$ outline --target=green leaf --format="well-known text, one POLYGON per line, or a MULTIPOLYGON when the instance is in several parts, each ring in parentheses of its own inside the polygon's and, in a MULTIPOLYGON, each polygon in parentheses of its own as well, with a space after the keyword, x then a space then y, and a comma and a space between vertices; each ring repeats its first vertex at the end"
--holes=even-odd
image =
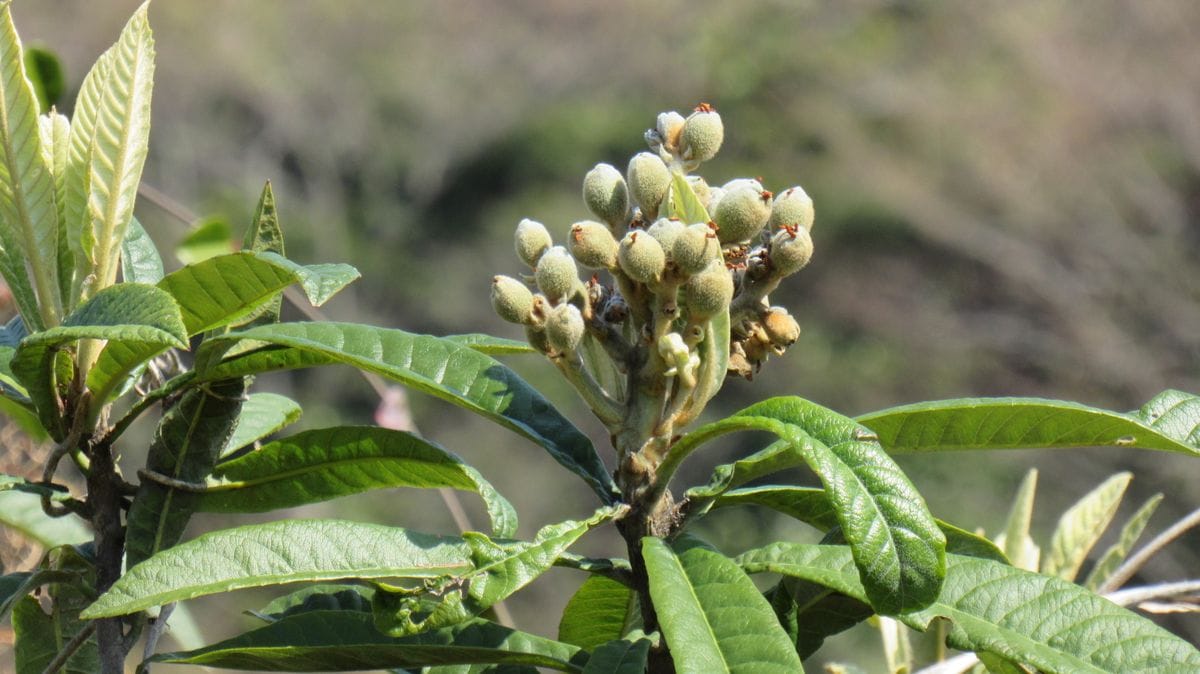
POLYGON ((523 435, 545 448, 559 463, 587 481, 606 504, 612 502, 619 491, 588 438, 566 419, 539 393, 501 363, 469 347, 441 338, 355 324, 323 322, 267 325, 230 333, 209 340, 210 347, 219 350, 241 341, 265 344, 269 346, 236 354, 199 373, 201 381, 329 364, 345 364, 376 373, 471 410, 523 435))
POLYGON ((335 427, 304 432, 272 442, 239 458, 220 464, 214 472, 214 482, 199 500, 198 509, 210 512, 263 512, 307 504, 375 489, 400 487, 439 488, 447 487, 477 493, 485 501, 495 534, 506 538, 516 533, 517 517, 511 505, 474 469, 449 452, 432 442, 410 433, 375 427, 335 427))
POLYGON ((709 214, 700 202, 691 186, 687 181, 686 177, 681 171, 672 171, 672 179, 668 198, 669 217, 675 217, 681 219, 687 224, 706 223, 711 220, 709 214))
MULTIPOLYGON (((1193 403, 1178 401, 1177 410, 1156 425, 1136 415, 1106 411, 1076 403, 1032 398, 974 398, 922 403, 892 408, 858 417, 858 421, 877 433, 882 444, 891 452, 925 452, 982 449, 1017 449, 1116 446, 1172 451, 1200 455, 1195 439, 1184 433, 1187 421, 1174 422, 1176 418, 1191 419, 1193 433, 1200 416, 1200 400, 1193 403)), ((1156 398, 1164 412, 1172 408, 1165 397, 1156 398)), ((1168 392, 1194 400, 1190 395, 1168 392)))
MULTIPOLYGON (((240 378, 213 383, 187 392, 163 416, 158 425, 146 459, 146 468, 165 477, 191 483, 201 482, 213 471, 219 453, 225 446, 235 424, 241 407, 246 384, 240 378)), ((127 566, 132 567, 160 551, 171 547, 179 541, 188 522, 197 508, 200 495, 188 490, 174 488, 145 479, 140 485, 127 515, 126 556, 127 566)))
POLYGON ((74 516, 51 518, 43 512, 41 505, 41 497, 36 493, 24 491, 7 490, 0 492, 0 525, 10 528, 18 532, 24 537, 45 547, 52 547, 64 544, 82 543, 92 539, 92 532, 82 521, 74 516))
POLYGON ((103 54, 86 77, 76 104, 68 166, 66 211, 69 218, 78 217, 81 224, 68 226, 81 229, 83 257, 82 277, 91 277, 83 291, 86 297, 115 281, 121 246, 131 219, 146 155, 151 119, 151 102, 154 68, 154 42, 147 18, 147 5, 142 5, 129 20, 116 44, 103 54), (95 261, 94 270, 88 268, 87 260, 95 261))
POLYGON ((164 276, 163 263, 156 245, 136 218, 131 218, 121 249, 122 276, 124 281, 156 285, 164 276))
POLYGON ((442 338, 471 348, 489 355, 527 354, 537 352, 528 343, 516 340, 501 338, 479 333, 470 333, 468 334, 449 335, 442 338))
POLYGON ((271 183, 268 179, 265 184, 253 217, 251 225, 247 230, 243 239, 243 249, 255 252, 273 252, 282 256, 286 255, 284 240, 281 226, 278 217, 271 183))
MULTIPOLYGON (((79 616, 80 610, 88 603, 91 590, 95 583, 95 571, 90 560, 73 547, 65 546, 52 549, 39 566, 37 573, 47 585, 45 595, 50 601, 50 614, 44 613, 37 598, 25 596, 18 601, 13 611, 13 629, 17 637, 15 650, 16 670, 19 674, 43 672, 52 659, 65 648, 69 641, 86 628, 86 623, 79 616)), ((87 674, 100 670, 97 638, 92 634, 68 660, 62 671, 87 674)))
POLYGON ((1112 476, 1079 500, 1062 515, 1051 538, 1048 557, 1043 562, 1042 573, 1073 581, 1091 549, 1095 546, 1115 516, 1125 491, 1132 477, 1131 473, 1123 472, 1112 476))
MULTIPOLYGON (((142 294, 163 316, 162 328, 171 332, 172 336, 180 339, 171 342, 124 339, 109 339, 87 376, 87 385, 95 400, 105 402, 121 392, 148 362, 170 347, 187 349, 186 334, 179 311, 179 307, 169 295, 151 285, 130 283, 106 288, 95 296, 94 300, 121 292, 121 297, 140 301, 142 294), (115 288, 129 288, 119 292, 115 288)), ((70 316, 67 322, 74 320, 70 316)))
MULTIPOLYGON (((106 288, 69 315, 60 326, 31 335, 22 341, 12 361, 13 372, 25 386, 37 408, 42 423, 55 439, 61 440, 64 434, 59 411, 54 368, 55 356, 59 349, 80 339, 108 340, 110 348, 119 343, 129 358, 113 359, 124 366, 147 354, 151 355, 167 347, 188 348, 178 307, 170 296, 155 287, 138 284, 120 284, 106 288)), ((102 370, 98 368, 89 373, 89 382, 113 382, 120 378, 116 369, 102 370)))
POLYGON ((25 68, 38 101, 40 111, 44 112, 48 111, 57 104, 66 89, 65 76, 60 60, 55 53, 48 49, 37 45, 25 46, 24 53, 25 68))
POLYGON ((795 643, 798 655, 803 660, 815 653, 823 644, 826 638, 840 633, 860 623, 874 615, 874 611, 868 604, 815 583, 795 578, 783 577, 780 582, 765 594, 789 638, 795 643))
POLYGON ((185 265, 193 265, 211 258, 231 253, 234 249, 232 238, 232 227, 223 216, 210 216, 201 219, 193 224, 176 249, 175 254, 179 261, 185 265))
POLYGON ((642 551, 649 580, 650 595, 656 608, 660 626, 678 671, 715 673, 744 671, 793 673, 804 672, 799 657, 767 601, 732 560, 712 549, 692 541, 676 542, 674 549, 661 539, 648 537, 642 540, 642 551))
MULTIPOLYGON (((948 643, 957 649, 989 651, 1009 660, 1031 664, 1048 673, 1096 673, 1144 671, 1189 673, 1200 666, 1200 650, 1141 617, 1067 581, 1022 570, 986 559, 948 555, 946 580, 938 599, 926 609, 898 616, 902 622, 923 632, 937 616, 949 619, 953 624, 948 643)), ((843 546, 777 543, 742 554, 737 560, 748 573, 772 572, 814 581, 863 601, 865 592, 853 568, 851 552, 843 546)))
POLYGON ((1031 469, 1024 478, 1015 497, 1006 520, 1005 531, 997 540, 998 545, 1016 567, 1035 572, 1039 567, 1041 551, 1029 534, 1037 484, 1038 473, 1037 469, 1031 469))
POLYGON ((578 648, 480 620, 440 630, 402 638, 387 637, 375 630, 369 615, 347 611, 318 611, 299 614, 196 651, 158 654, 151 661, 266 671, 351 671, 392 668, 418 668, 429 665, 489 663, 534 666, 569 672, 581 672, 579 661, 587 658, 578 648))
POLYGON ((302 589, 277 598, 259 610, 248 613, 267 622, 276 622, 281 619, 301 613, 315 611, 354 611, 371 613, 371 603, 374 592, 373 588, 357 585, 319 583, 308 586, 302 589))
POLYGON ((761 402, 722 420, 700 427, 679 440, 671 449, 659 470, 659 476, 670 476, 681 461, 703 443, 722 434, 744 430, 764 430, 790 442, 819 477, 834 508, 844 535, 853 549, 874 607, 884 614, 921 607, 936 597, 944 572, 945 539, 919 493, 866 429, 837 413, 800 398, 782 397, 761 402))
POLYGON ((587 578, 566 604, 561 617, 558 630, 558 640, 590 651, 608 642, 621 639, 635 623, 640 623, 640 613, 637 596, 629 587, 605 576, 593 575, 587 578))
POLYGON ((57 240, 58 273, 59 293, 62 299, 64 312, 68 312, 75 307, 72 293, 75 265, 74 253, 70 247, 65 219, 64 204, 67 166, 69 158, 70 136, 70 122, 66 117, 53 111, 39 116, 40 144, 44 162, 50 172, 54 182, 56 214, 58 223, 57 240))
POLYGON ((440 593, 444 599, 431 610, 426 612, 427 597, 413 597, 411 592, 376 592, 374 599, 375 624, 386 633, 399 636, 443 627, 461 622, 477 615, 514 593, 550 569, 561 554, 590 529, 615 517, 619 511, 608 506, 599 510, 587 520, 561 522, 543 527, 533 541, 495 541, 477 532, 463 532, 463 539, 468 547, 473 569, 449 580, 440 593), (466 588, 466 597, 451 591, 460 586, 466 588), (418 619, 418 614, 428 614, 418 619))
POLYGON ((629 639, 619 639, 607 642, 595 649, 583 670, 583 674, 643 674, 646 670, 648 655, 653 642, 650 638, 639 632, 639 636, 633 636, 629 639))
POLYGON ((302 410, 298 403, 282 395, 264 392, 248 394, 243 402, 237 424, 220 454, 219 460, 227 460, 233 454, 296 422, 302 414, 302 410))
POLYGON ((1200 446, 1200 397, 1176 390, 1168 390, 1161 393, 1147 403, 1133 415, 1167 437, 1184 441, 1194 449, 1200 446))
POLYGON ((1094 591, 1098 588, 1119 568, 1131 551, 1143 532, 1149 520, 1156 510, 1163 497, 1161 493, 1153 496, 1144 503, 1127 522, 1121 531, 1119 537, 1101 556, 1083 583, 1084 587, 1094 591))
POLYGON ((259 253, 243 251, 209 258, 166 275, 158 285, 169 292, 180 304, 188 334, 193 335, 232 323, 252 315, 262 307, 271 303, 282 290, 293 283, 300 283, 314 305, 319 305, 358 276, 358 272, 348 265, 317 265, 304 267, 270 252, 259 253))
POLYGON ((219 592, 296 582, 326 581, 350 578, 432 578, 471 570, 468 548, 462 539, 413 532, 400 528, 338 520, 285 520, 211 532, 164 551, 133 567, 82 614, 89 619, 127 614, 159 605, 219 592))

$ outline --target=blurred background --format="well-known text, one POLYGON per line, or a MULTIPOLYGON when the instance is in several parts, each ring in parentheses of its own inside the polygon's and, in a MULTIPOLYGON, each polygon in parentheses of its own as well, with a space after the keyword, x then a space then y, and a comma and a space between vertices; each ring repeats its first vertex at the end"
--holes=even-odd
MULTIPOLYGON (((583 173, 600 160, 624 167, 658 112, 712 102, 726 121, 726 145, 702 171, 711 183, 759 175, 770 190, 801 184, 816 201, 815 261, 772 296, 792 309, 805 331, 785 358, 771 360, 754 382, 730 381, 708 412, 713 417, 771 395, 800 395, 851 415, 924 399, 984 395, 1045 396, 1120 410, 1134 409, 1166 387, 1200 392, 1200 146, 1200 4, 1191 1, 1059 2, 956 3, 871 0, 848 2, 465 2, 158 0, 150 11, 158 50, 151 149, 143 180, 166 198, 138 202, 138 218, 167 251, 187 234, 180 210, 229 222, 239 240, 265 179, 272 179, 293 260, 353 263, 365 277, 325 308, 330 317, 438 334, 479 331, 518 337, 487 305, 490 276, 519 271, 510 238, 521 217, 540 219, 557 238, 587 213, 578 194, 583 173)), ((1034 536, 1045 541, 1063 509, 1114 471, 1135 472, 1119 522, 1155 491, 1167 494, 1149 529, 1152 534, 1200 504, 1195 462, 1165 454, 1099 449, 900 458, 938 516, 995 535, 1026 469, 1041 470, 1034 536)), ((547 521, 591 512, 591 494, 537 449, 447 405, 417 396, 408 400, 420 431, 476 464, 518 507, 525 537, 547 521)), ((96 55, 113 42, 137 1, 19 0, 12 9, 23 38, 58 52, 66 69, 69 102, 96 55)), ((259 381, 304 403, 303 427, 371 422, 380 399, 350 370, 328 369, 259 381)), ((288 512, 289 516, 335 516, 450 532, 456 527, 437 494, 384 493, 288 512)), ((559 610, 581 577, 557 570, 509 605, 519 627, 553 636, 559 610)), ((798 526, 749 509, 714 515, 704 532, 733 553, 775 535, 810 536, 798 526)), ((546 363, 525 355, 508 361, 573 415, 601 446, 606 439, 546 363)), ((1200 541, 1192 534, 1145 570, 1144 581, 1195 577, 1200 541)), ((216 640, 252 625, 213 601, 194 602, 205 640, 216 640)), ((712 466, 757 448, 758 438, 742 438, 698 457, 679 478, 704 482, 712 466)), ((852 635, 831 640, 813 661, 850 657, 875 672, 880 662, 852 635)), ((615 554, 616 537, 596 533, 583 543, 587 552, 615 554)), ((1200 628, 1195 617, 1162 621, 1197 642, 1200 628)), ((202 517, 194 530, 249 521, 202 517)))

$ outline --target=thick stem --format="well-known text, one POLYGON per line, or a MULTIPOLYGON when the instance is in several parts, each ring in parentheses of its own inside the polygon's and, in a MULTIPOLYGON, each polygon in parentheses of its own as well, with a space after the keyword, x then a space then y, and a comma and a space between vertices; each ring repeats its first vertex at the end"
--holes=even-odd
MULTIPOLYGON (((92 523, 95 533, 96 561, 96 590, 98 594, 107 591, 121 575, 125 540, 125 533, 121 521, 122 492, 111 446, 101 443, 94 447, 92 459, 92 470, 87 478, 88 494, 88 503, 93 512, 92 523)), ((122 630, 122 618, 116 617, 97 620, 97 630, 101 671, 105 674, 123 674, 126 651, 122 630)))

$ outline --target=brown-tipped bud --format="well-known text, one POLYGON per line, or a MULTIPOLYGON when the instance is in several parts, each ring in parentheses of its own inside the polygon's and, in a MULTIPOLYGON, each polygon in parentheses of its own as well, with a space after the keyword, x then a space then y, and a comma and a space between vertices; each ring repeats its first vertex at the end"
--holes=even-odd
POLYGON ((772 269, 781 276, 785 276, 793 274, 806 266, 812 258, 813 252, 813 242, 807 229, 800 227, 787 225, 777 231, 772 237, 768 254, 772 269))
POLYGON ((561 304, 550 311, 546 321, 545 332, 549 344, 556 350, 562 352, 574 351, 579 345, 584 335, 585 327, 582 315, 578 308, 571 304, 561 304))
POLYGON ((530 322, 533 304, 533 295, 529 288, 519 280, 503 275, 498 275, 493 278, 491 294, 491 300, 493 308, 500 317, 511 323, 526 324, 530 322))
POLYGON ((661 142, 664 149, 673 154, 678 153, 680 135, 687 121, 679 113, 672 111, 659 114, 656 121, 656 129, 657 137, 661 142))
POLYGON ((773 230, 785 226, 797 226, 810 231, 814 221, 815 214, 812 200, 801 187, 795 186, 785 190, 775 197, 767 226, 773 230))
POLYGON ((584 221, 573 224, 568 236, 568 249, 581 266, 591 269, 612 269, 617 265, 618 243, 606 225, 593 221, 584 221))
POLYGON ((710 225, 699 223, 687 226, 676 238, 672 250, 672 259, 677 269, 684 274, 693 274, 702 271, 709 263, 722 258, 721 247, 716 233, 710 225))
POLYGON ((714 157, 722 145, 724 132, 723 125, 720 115, 709 106, 702 104, 694 113, 687 118, 680 137, 680 150, 682 158, 689 161, 700 162, 708 161, 714 157))
POLYGON ((718 237, 722 243, 737 243, 746 241, 762 230, 770 215, 770 192, 756 191, 751 186, 740 186, 725 193, 713 212, 713 218, 718 226, 718 237))
POLYGON ((535 279, 537 286, 548 298, 552 303, 556 304, 564 297, 573 292, 579 283, 577 267, 575 261, 563 246, 554 246, 545 252, 538 261, 535 273, 535 279))
POLYGON ((644 231, 631 231, 621 240, 618 255, 620 268, 633 280, 643 283, 651 283, 659 279, 665 267, 665 253, 662 247, 656 239, 644 231))
POLYGON ((627 174, 628 188, 632 197, 642 210, 644 217, 651 219, 656 216, 665 197, 671 182, 670 171, 661 158, 649 152, 641 152, 632 157, 628 165, 627 174))
POLYGON ((515 237, 515 244, 516 252, 521 261, 532 268, 537 266, 538 260, 545 251, 551 247, 552 243, 551 237, 544 225, 531 219, 523 219, 517 226, 515 237))
POLYGON ((691 322, 701 321, 711 317, 726 309, 732 300, 734 289, 732 275, 721 261, 713 261, 701 272, 692 276, 684 285, 684 298, 691 322))
POLYGON ((625 224, 629 208, 629 193, 624 179, 616 168, 606 163, 599 163, 586 174, 583 183, 583 199, 589 210, 597 217, 614 228, 625 224))
POLYGON ((784 307, 775 306, 768 309, 761 318, 761 323, 764 331, 774 345, 785 348, 796 342, 799 337, 801 330, 797 322, 784 307))
POLYGON ((660 218, 644 231, 657 241, 669 257, 673 249, 675 240, 683 232, 686 227, 681 221, 664 218, 660 218))

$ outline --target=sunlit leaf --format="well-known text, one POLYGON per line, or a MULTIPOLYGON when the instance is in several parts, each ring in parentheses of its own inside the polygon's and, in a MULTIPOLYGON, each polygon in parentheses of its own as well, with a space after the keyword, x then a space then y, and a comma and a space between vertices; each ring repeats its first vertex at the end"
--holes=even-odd
POLYGON ((1032 468, 1024 478, 1014 499, 1007 517, 1004 532, 1001 536, 997 537, 997 543, 1011 562, 1019 568, 1035 572, 1039 568, 1041 551, 1031 537, 1029 532, 1037 486, 1038 471, 1032 468))
POLYGON ((1103 553, 1082 584, 1093 591, 1103 585, 1125 560, 1140 537, 1163 497, 1161 493, 1150 497, 1124 525, 1117 540, 1103 553))
POLYGON ((1094 489, 1069 508, 1061 517, 1051 539, 1048 554, 1042 564, 1042 573, 1073 581, 1091 549, 1095 546, 1115 516, 1125 491, 1132 477, 1129 472, 1116 474, 1094 489))
POLYGON ((122 276, 125 281, 149 284, 157 284, 164 276, 163 263, 156 245, 136 218, 131 218, 121 250, 122 276))

